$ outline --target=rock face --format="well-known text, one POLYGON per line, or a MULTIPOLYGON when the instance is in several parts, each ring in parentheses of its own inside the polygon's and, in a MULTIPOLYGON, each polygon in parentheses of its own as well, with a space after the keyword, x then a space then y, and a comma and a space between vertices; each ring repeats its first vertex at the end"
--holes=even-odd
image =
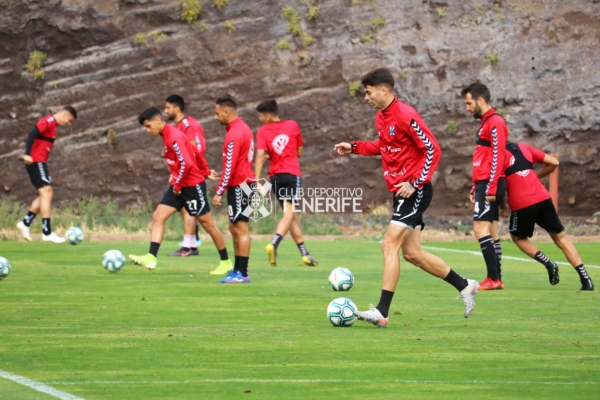
POLYGON ((28 203, 35 193, 17 156, 23 152, 26 137, 38 118, 69 103, 77 108, 80 116, 71 127, 61 129, 49 162, 58 204, 89 195, 118 197, 124 205, 141 201, 148 196, 157 201, 166 187, 168 174, 161 158, 161 141, 143 132, 135 117, 148 106, 162 107, 168 94, 180 93, 189 104, 189 113, 202 122, 206 133, 209 166, 220 171, 222 141, 225 129, 213 120, 214 99, 227 93, 240 101, 240 113, 254 130, 260 125, 254 110, 257 103, 272 96, 279 101, 281 117, 298 120, 305 139, 305 151, 301 161, 305 187, 362 187, 365 204, 381 203, 390 198, 383 182, 379 158, 338 157, 331 151, 334 143, 356 139, 375 139, 374 112, 363 100, 360 89, 354 98, 349 95, 349 85, 369 70, 383 66, 395 73, 398 97, 414 106, 437 136, 445 153, 435 176, 435 196, 430 210, 437 215, 470 215, 467 199, 470 185, 471 159, 478 123, 465 112, 460 89, 477 77, 492 90, 492 104, 506 113, 511 141, 522 141, 560 154, 560 210, 572 215, 592 215, 600 202, 600 51, 600 3, 588 0, 527 2, 510 0, 500 2, 452 1, 363 1, 341 0, 317 1, 321 13, 310 22, 306 18, 308 7, 294 0, 231 0, 223 12, 211 6, 213 1, 202 0, 201 26, 181 21, 182 0, 78 0, 22 1, 0 0, 0 131, 0 187, 10 187, 10 195, 28 203), (292 37, 281 9, 287 5, 297 9, 301 30, 314 38, 314 44, 305 47, 303 36, 292 37), (45 52, 44 78, 35 80, 24 68, 33 49, 45 52), (292 49, 278 49, 279 41, 287 38, 292 49), (568 195, 577 194, 577 203, 568 207, 568 195), (230 21, 235 29, 230 33, 224 22, 230 21), (378 17, 384 17, 385 24, 377 24, 378 17))

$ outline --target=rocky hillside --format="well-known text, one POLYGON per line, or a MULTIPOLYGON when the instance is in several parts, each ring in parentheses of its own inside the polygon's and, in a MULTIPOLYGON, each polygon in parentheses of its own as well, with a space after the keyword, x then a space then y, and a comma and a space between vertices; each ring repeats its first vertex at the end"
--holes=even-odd
POLYGON ((493 104, 506 115, 512 141, 523 141, 560 155, 560 209, 562 214, 586 216, 600 209, 600 51, 600 2, 594 0, 553 1, 549 0, 524 1, 330 0, 313 1, 320 8, 311 10, 307 0, 199 0, 203 10, 195 24, 182 21, 183 4, 194 1, 170 0, 0 0, 0 186, 1 197, 11 196, 28 203, 35 193, 17 156, 23 152, 26 136, 38 118, 68 103, 80 110, 74 126, 61 130, 49 163, 59 204, 87 195, 110 196, 130 205, 149 196, 158 201, 168 181, 159 141, 144 133, 134 117, 147 106, 163 106, 165 97, 178 92, 188 101, 190 114, 200 120, 206 130, 209 164, 219 170, 224 129, 213 118, 214 99, 226 93, 235 96, 241 104, 241 114, 254 130, 259 126, 254 110, 257 103, 271 96, 279 101, 282 117, 298 120, 305 137, 305 154, 302 159, 305 187, 362 187, 365 205, 387 200, 379 158, 337 157, 331 151, 334 142, 374 138, 373 111, 363 100, 360 90, 353 98, 349 89, 366 71, 383 65, 395 72, 398 96, 416 107, 437 136, 445 152, 435 178, 436 192, 431 210, 438 215, 469 215, 470 160, 478 123, 465 112, 460 88, 478 77, 492 89, 493 104), (25 68, 32 51, 44 52, 43 79, 36 79, 25 68), (104 133, 111 127, 117 134, 117 143, 110 145, 104 133), (284 6, 295 8, 296 13, 282 13, 284 6))

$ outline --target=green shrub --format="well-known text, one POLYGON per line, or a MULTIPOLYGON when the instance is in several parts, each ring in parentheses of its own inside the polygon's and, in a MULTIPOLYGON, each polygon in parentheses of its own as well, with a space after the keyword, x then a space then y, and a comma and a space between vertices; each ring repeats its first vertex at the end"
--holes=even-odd
POLYGON ((381 27, 385 26, 385 18, 382 16, 376 18, 372 21, 371 26, 372 30, 375 31, 381 27))
POLYGON ((213 5, 216 8, 220 11, 224 11, 228 5, 229 1, 230 0, 214 0, 213 5))
POLYGON ((138 33, 135 35, 134 44, 145 44, 146 42, 146 37, 144 33, 138 33))
POLYGON ((232 22, 233 21, 228 20, 224 22, 224 26, 230 34, 235 30, 235 28, 232 22))
POLYGON ((277 48, 281 50, 291 50, 292 47, 288 39, 281 39, 277 44, 277 48))
POLYGON ((441 19, 447 16, 447 14, 446 7, 439 7, 435 9, 436 13, 436 17, 434 19, 435 21, 439 21, 441 19))
POLYGON ((452 120, 451 120, 449 121, 448 122, 446 128, 448 132, 448 133, 453 134, 457 132, 458 130, 458 125, 456 121, 452 120))
POLYGON ((167 36, 165 33, 160 33, 160 35, 157 31, 153 31, 151 34, 154 40, 155 41, 159 42, 165 40, 166 40, 167 36))
POLYGON ((197 21, 201 13, 202 9, 201 4, 200 6, 199 0, 183 0, 183 8, 181 14, 181 19, 187 23, 192 24, 197 21))
POLYGON ((483 5, 481 4, 477 4, 475 8, 478 13, 483 13, 485 10, 483 5))
POLYGON ((314 6, 310 6, 306 18, 309 21, 316 19, 319 15, 320 11, 319 7, 314 6))
POLYGON ((506 110, 505 110, 501 108, 497 108, 496 111, 498 114, 504 118, 506 118, 507 113, 506 110))
POLYGON ((399 73, 400 77, 403 79, 407 79, 407 73, 403 70, 402 69, 399 73))
POLYGON ((354 81, 349 83, 349 93, 350 97, 355 98, 356 96, 356 95, 361 87, 361 82, 359 81, 354 81))
POLYGON ((486 56, 486 64, 493 66, 495 66, 499 64, 500 58, 498 54, 497 53, 493 53, 486 56))
POLYGON ((313 44, 315 40, 311 35, 306 32, 302 32, 301 36, 302 38, 302 40, 305 46, 309 46, 313 44))
POLYGON ((206 23, 202 22, 199 22, 195 24, 196 27, 200 29, 201 32, 203 32, 207 30, 210 26, 206 23))
POLYGON ((46 59, 46 55, 43 52, 35 50, 35 51, 31 52, 26 67, 27 72, 33 75, 34 79, 44 79, 43 63, 46 59))
POLYGON ((371 44, 373 40, 373 38, 371 34, 365 34, 360 37, 360 40, 362 43, 371 44))

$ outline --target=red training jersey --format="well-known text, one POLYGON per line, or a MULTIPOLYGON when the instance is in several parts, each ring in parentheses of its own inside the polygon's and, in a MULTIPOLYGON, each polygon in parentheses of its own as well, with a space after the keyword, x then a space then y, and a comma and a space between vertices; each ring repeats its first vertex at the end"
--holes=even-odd
POLYGON ((47 115, 39 120, 36 124, 37 134, 34 140, 29 153, 25 153, 31 156, 34 162, 39 162, 46 163, 49 157, 50 152, 54 145, 57 134, 57 123, 55 119, 52 115, 47 115))
POLYGON ((255 182, 255 176, 252 170, 252 162, 254 154, 254 136, 251 130, 241 117, 238 117, 226 127, 227 132, 225 137, 223 149, 223 168, 220 180, 216 190, 217 195, 222 196, 226 189, 230 187, 238 186, 245 182, 255 182))
POLYGON ((506 146, 505 159, 504 158, 508 201, 510 209, 514 211, 542 202, 550 198, 550 194, 537 176, 533 168, 533 164, 538 163, 543 163, 546 154, 540 150, 522 143, 512 143, 506 146))
POLYGON ((364 141, 352 142, 352 149, 353 153, 370 156, 381 155, 383 174, 389 191, 394 193, 399 189, 393 186, 408 181, 418 190, 431 181, 432 176, 441 158, 441 149, 437 141, 417 111, 409 105, 395 98, 386 109, 377 111, 375 122, 379 137, 376 141, 364 141))
POLYGON ((171 182, 175 191, 179 191, 184 187, 192 187, 201 184, 206 178, 201 174, 196 162, 194 154, 195 148, 190 142, 185 134, 173 126, 166 124, 161 134, 163 141, 164 151, 163 155, 169 167, 171 174, 171 182))
POLYGON ((284 120, 270 123, 263 125, 257 132, 257 148, 268 153, 270 161, 269 176, 283 173, 301 176, 300 168, 298 158, 298 148, 303 146, 303 142, 301 132, 297 122, 290 120, 284 120))
POLYGON ((504 176, 504 169, 505 149, 508 138, 508 131, 505 120, 492 108, 481 117, 482 122, 479 128, 477 137, 475 150, 473 156, 473 164, 472 175, 473 185, 471 193, 474 193, 476 181, 489 180, 486 190, 486 195, 491 196, 495 196, 499 179, 504 176))
POLYGON ((190 141, 194 141, 196 145, 195 157, 196 157, 198 167, 203 176, 207 176, 211 173, 205 157, 206 145, 205 138, 203 129, 200 123, 190 116, 185 116, 176 126, 176 128, 184 133, 190 141))

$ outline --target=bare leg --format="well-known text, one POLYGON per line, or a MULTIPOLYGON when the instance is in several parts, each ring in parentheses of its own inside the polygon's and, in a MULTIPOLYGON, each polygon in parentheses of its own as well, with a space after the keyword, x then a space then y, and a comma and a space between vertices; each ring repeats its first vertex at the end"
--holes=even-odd
POLYGON ((177 211, 175 208, 171 207, 161 204, 160 203, 152 216, 152 221, 151 242, 161 243, 163 239, 164 233, 164 227, 166 220, 170 217, 177 211))
POLYGON ((290 226, 290 233, 296 243, 300 243, 304 242, 302 232, 298 222, 296 213, 294 213, 292 222, 290 226))
POLYGON ((195 229, 197 222, 197 221, 196 217, 192 216, 191 217, 185 208, 186 207, 183 207, 180 212, 183 220, 184 226, 184 235, 191 236, 195 236, 195 229))
POLYGON ((234 244, 234 253, 236 256, 249 257, 250 253, 250 236, 247 222, 239 221, 235 223, 229 222, 229 229, 232 235, 234 244))
POLYGON ((566 236, 567 235, 563 232, 557 234, 549 233, 554 242, 562 251, 567 259, 573 267, 577 267, 583 263, 581 258, 576 248, 575 247, 566 236))
MULTIPOLYGON (((52 186, 44 186, 38 190, 40 202, 39 200, 39 208, 42 218, 51 218, 51 204, 53 196, 53 191, 52 186)), ((34 203, 36 202, 34 199, 34 203)))
MULTIPOLYGON (((226 247, 223 235, 222 233, 216 224, 211 212, 209 212, 201 216, 198 216, 197 219, 201 225, 208 233, 210 235, 217 250, 221 250, 226 247)), ((192 233, 185 233, 193 236, 195 233, 195 228, 192 228, 192 233)))
POLYGON ((411 230, 402 226, 394 224, 390 224, 382 242, 382 248, 384 259, 384 266, 382 284, 382 289, 387 291, 394 292, 400 276, 400 268, 399 251, 404 242, 411 232, 411 230))
POLYGON ((40 212, 41 203, 41 199, 39 195, 32 203, 29 209, 29 211, 30 211, 35 214, 39 214, 40 212))
POLYGON ((538 247, 526 237, 524 238, 511 235, 511 238, 520 250, 527 255, 532 258, 534 258, 536 253, 540 250, 538 247))
POLYGON ((283 215, 277 226, 276 230, 276 234, 280 234, 283 238, 287 233, 290 228, 290 226, 295 217, 291 203, 284 201, 283 204, 283 215))
POLYGON ((420 239, 421 229, 415 228, 417 229, 412 230, 402 245, 402 250, 404 259, 414 265, 422 269, 432 275, 442 279, 446 278, 450 272, 450 267, 440 258, 430 253, 425 251, 421 248, 420 239))

